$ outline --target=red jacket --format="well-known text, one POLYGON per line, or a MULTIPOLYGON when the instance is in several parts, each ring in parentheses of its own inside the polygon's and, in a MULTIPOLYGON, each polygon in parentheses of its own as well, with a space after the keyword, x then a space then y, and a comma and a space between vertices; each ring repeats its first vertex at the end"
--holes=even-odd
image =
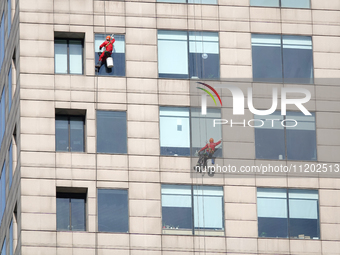
POLYGON ((199 151, 202 151, 206 149, 207 149, 208 152, 211 153, 209 152, 213 152, 215 151, 215 147, 221 143, 221 141, 219 141, 215 143, 208 143, 199 151))
POLYGON ((112 52, 113 50, 113 44, 115 41, 115 39, 113 39, 109 42, 110 41, 104 41, 100 46, 100 48, 105 47, 106 47, 106 51, 112 52))

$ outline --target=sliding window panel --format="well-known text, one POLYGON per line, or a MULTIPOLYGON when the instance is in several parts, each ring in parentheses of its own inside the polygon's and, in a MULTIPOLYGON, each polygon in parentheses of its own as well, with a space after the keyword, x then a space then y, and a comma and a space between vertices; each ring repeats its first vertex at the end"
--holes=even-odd
POLYGON ((288 238, 288 229, 287 206, 287 191, 288 190, 284 189, 257 188, 257 202, 258 224, 258 236, 261 237, 288 238))
POLYGON ((285 125, 287 125, 286 132, 287 160, 298 160, 302 161, 317 160, 316 130, 315 117, 315 112, 310 116, 305 115, 301 112, 287 112, 287 120, 285 125), (294 128, 293 126, 297 123, 288 120, 290 119, 296 120, 298 124, 294 128))
POLYGON ((319 239, 320 235, 318 210, 318 190, 289 190, 289 235, 291 238, 308 239, 319 239))
POLYGON ((84 119, 85 118, 81 117, 72 116, 72 117, 70 120, 70 151, 79 152, 83 152, 84 150, 84 119))
POLYGON ((189 32, 189 63, 190 71, 189 69, 190 78, 201 79, 219 79, 220 75, 219 46, 219 40, 218 33, 212 32, 189 32))
POLYGON ((57 39, 55 39, 55 45, 54 43, 55 51, 55 73, 60 74, 67 74, 68 72, 68 47, 67 40, 57 39))
POLYGON ((251 40, 252 44, 252 54, 253 76, 253 81, 276 82, 282 82, 282 64, 281 41, 281 35, 252 34, 251 40))
POLYGON ((290 36, 286 35, 282 37, 283 41, 283 60, 284 82, 287 83, 306 83, 308 84, 313 83, 313 58, 312 41, 311 37, 305 36, 290 36))
POLYGON ((82 74, 83 72, 83 46, 82 41, 78 40, 70 40, 69 43, 69 62, 70 74, 82 74))
POLYGON ((192 230, 193 223, 192 212, 191 186, 187 185, 162 185, 162 223, 163 229, 179 229, 192 230))
POLYGON ((158 66, 159 78, 189 78, 188 69, 188 37, 186 31, 178 31, 158 30, 158 66))
POLYGON ((189 108, 162 107, 160 107, 160 137, 161 155, 187 156, 190 156, 190 133, 189 112, 189 108))

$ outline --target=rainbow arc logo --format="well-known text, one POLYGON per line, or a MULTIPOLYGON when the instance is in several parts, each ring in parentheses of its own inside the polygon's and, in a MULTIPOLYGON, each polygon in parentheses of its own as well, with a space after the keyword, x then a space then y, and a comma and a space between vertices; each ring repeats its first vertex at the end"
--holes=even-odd
MULTIPOLYGON (((220 97, 216 90, 211 86, 205 83, 201 82, 197 82, 197 83, 206 87, 210 89, 217 97, 222 107, 222 102, 220 97)), ((202 115, 206 115, 207 107, 207 101, 206 96, 204 93, 202 96, 202 115)), ((205 88, 197 87, 199 89, 206 92, 213 100, 216 106, 217 106, 216 100, 215 99, 212 93, 206 89, 205 88)))

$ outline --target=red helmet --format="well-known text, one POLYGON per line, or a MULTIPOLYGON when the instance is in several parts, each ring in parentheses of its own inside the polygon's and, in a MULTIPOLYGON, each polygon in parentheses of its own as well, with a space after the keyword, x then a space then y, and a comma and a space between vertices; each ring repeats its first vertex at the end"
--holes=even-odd
POLYGON ((212 139, 211 137, 209 140, 210 143, 213 143, 214 141, 213 137, 212 139))
POLYGON ((110 40, 111 38, 112 37, 108 36, 107 35, 106 40, 110 40))

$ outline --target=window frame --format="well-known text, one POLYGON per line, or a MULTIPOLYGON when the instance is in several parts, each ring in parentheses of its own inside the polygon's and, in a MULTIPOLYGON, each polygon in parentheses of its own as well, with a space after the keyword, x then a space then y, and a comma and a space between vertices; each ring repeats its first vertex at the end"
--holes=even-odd
MULTIPOLYGON (((225 236, 226 234, 225 219, 224 191, 223 186, 213 185, 180 184, 166 183, 162 183, 161 188, 161 210, 162 216, 161 215, 162 224, 162 234, 179 235, 187 235, 187 233, 185 232, 191 231, 191 235, 196 236, 202 236, 202 232, 207 236, 225 236), (163 204, 162 195, 163 197, 162 188, 165 186, 188 186, 190 187, 191 211, 192 229, 174 229, 176 230, 183 231, 183 233, 172 233, 168 230, 172 231, 172 229, 165 229, 163 225, 163 204), (216 230, 212 230, 208 228, 204 229, 205 228, 196 227, 195 224, 195 197, 200 196, 209 196, 207 195, 199 195, 195 194, 195 190, 198 191, 203 190, 204 187, 208 187, 221 188, 222 194, 221 199, 222 197, 222 206, 221 204, 222 213, 221 211, 222 217, 222 229, 216 230), (223 231, 223 235, 215 234, 213 233, 222 233, 223 231)), ((183 194, 182 194, 178 196, 183 196, 183 194)))
POLYGON ((256 5, 251 5, 251 1, 253 0, 250 0, 250 7, 254 7, 269 8, 275 8, 292 9, 298 9, 305 10, 312 9, 312 2, 313 1, 309 0, 309 7, 290 7, 282 6, 282 0, 278 0, 279 2, 279 6, 272 6, 256 5))
POLYGON ((84 47, 84 39, 82 38, 74 38, 58 37, 54 37, 54 74, 61 75, 84 75, 85 63, 85 59, 84 52, 85 54, 84 47), (80 41, 82 46, 82 74, 70 73, 70 51, 69 47, 70 45, 70 41, 80 41), (67 50, 67 72, 65 73, 60 73, 56 72, 55 52, 55 50, 56 40, 66 40, 67 50))
POLYGON ((60 117, 67 117, 68 133, 68 149, 67 151, 61 150, 57 150, 57 136, 55 131, 55 144, 56 146, 55 151, 58 152, 65 152, 78 153, 82 153, 86 152, 86 118, 84 115, 80 115, 62 114, 55 114, 55 129, 56 131, 56 126, 57 116, 60 117), (71 148, 71 118, 74 117, 82 118, 83 124, 83 150, 81 151, 74 151, 70 150, 71 148))
MULTIPOLYGON (((316 157, 317 158, 308 160, 304 159, 288 159, 287 154, 288 156, 287 135, 287 127, 281 127, 283 128, 284 136, 285 156, 283 159, 265 158, 258 158, 256 154, 256 127, 254 127, 254 135, 255 155, 255 159, 258 160, 269 160, 288 161, 306 161, 311 162, 318 161, 317 139, 317 134, 316 117, 316 111, 313 111, 312 114, 307 116, 314 116, 315 122, 314 120, 315 135, 315 139, 316 143, 315 144, 316 157)), ((281 115, 284 121, 285 120, 287 119, 287 115, 290 113, 299 112, 297 111, 289 111, 285 112, 288 114, 284 115, 281 115)), ((259 116, 261 115, 256 115, 259 116)))
POLYGON ((315 83, 315 79, 314 50, 313 36, 311 35, 291 34, 287 34, 259 33, 251 33, 251 42, 252 74, 252 82, 257 83, 261 83, 286 84, 291 84, 308 85, 312 85, 315 83), (254 73, 253 54, 252 35, 263 35, 276 36, 280 36, 280 40, 281 62, 281 71, 282 75, 281 80, 280 82, 276 81, 272 80, 276 78, 255 78, 259 80, 254 80, 254 73), (312 78, 285 78, 284 75, 284 52, 283 54, 284 49, 283 38, 285 36, 289 36, 306 37, 310 37, 311 41, 312 60, 312 78), (304 82, 297 83, 293 82, 289 82, 289 79, 310 79, 310 83, 304 82))
MULTIPOLYGON (((56 199, 61 198, 68 199, 69 215, 69 219, 68 221, 69 225, 69 229, 58 229, 58 225, 56 223, 56 231, 82 232, 87 231, 88 224, 87 221, 87 205, 88 201, 87 194, 86 192, 70 192, 58 191, 57 189, 56 195, 56 199), (72 227, 72 204, 71 199, 80 199, 84 200, 84 230, 73 230, 72 227)), ((56 220, 58 220, 58 218, 56 215, 56 220)), ((57 211, 56 209, 56 213, 57 215, 57 211)))
POLYGON ((318 241, 322 240, 321 236, 321 232, 320 211, 320 194, 318 189, 305 189, 297 188, 277 187, 258 187, 260 186, 256 187, 256 191, 257 219, 257 225, 258 223, 258 217, 259 219, 258 212, 258 189, 278 189, 276 190, 285 189, 287 210, 286 212, 287 214, 287 234, 288 236, 286 238, 282 237, 270 237, 260 236, 259 233, 259 229, 258 232, 258 237, 256 238, 276 239, 293 240, 313 240, 318 241), (289 200, 290 200, 289 196, 289 192, 294 190, 309 191, 317 191, 318 196, 317 205, 317 225, 318 239, 312 239, 314 238, 306 239, 297 239, 293 237, 290 236, 290 223, 289 225, 290 219, 290 213, 289 200))
MULTIPOLYGON (((221 79, 221 56, 220 37, 220 33, 215 31, 206 31, 200 30, 202 31, 189 30, 185 30, 175 29, 177 30, 169 29, 157 29, 157 79, 163 79, 184 80, 197 80, 201 79, 208 80, 217 81, 221 79), (187 52, 186 51, 187 56, 188 66, 188 77, 181 77, 183 78, 177 77, 160 77, 159 68, 159 45, 158 32, 160 31, 183 32, 186 32, 186 44, 187 44, 186 48, 187 52), (218 73, 219 77, 215 79, 209 78, 190 78, 190 49, 189 45, 190 43, 190 34, 191 32, 196 33, 216 33, 218 37, 218 61, 219 59, 218 68, 218 73)), ((163 2, 166 3, 168 2, 163 2)), ((203 39, 202 42, 203 44, 203 39)))

